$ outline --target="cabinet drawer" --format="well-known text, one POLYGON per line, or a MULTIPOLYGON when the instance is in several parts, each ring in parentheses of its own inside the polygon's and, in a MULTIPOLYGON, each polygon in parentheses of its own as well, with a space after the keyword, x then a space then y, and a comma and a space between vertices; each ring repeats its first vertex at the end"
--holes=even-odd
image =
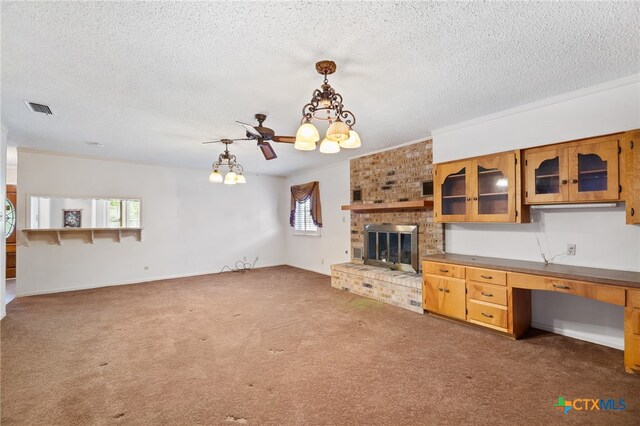
POLYGON ((423 273, 437 275, 454 278, 458 278, 465 279, 465 267, 451 264, 431 262, 425 261, 423 264, 423 273))
POLYGON ((468 307, 468 319, 477 321, 506 329, 507 327, 507 308, 505 307, 474 300, 469 300, 468 307))
POLYGON ((611 286, 602 285, 579 281, 569 280, 533 275, 514 273, 509 273, 509 284, 511 287, 553 291, 590 298, 604 302, 621 306, 625 306, 626 292, 624 288, 611 286))
POLYGON ((466 277, 468 280, 487 283, 502 285, 506 285, 506 272, 488 269, 484 269, 467 267, 466 270, 466 277))
POLYGON ((468 296, 469 299, 481 300, 487 302, 503 305, 507 305, 507 291, 506 287, 499 286, 488 284, 482 284, 473 282, 469 282, 467 286, 468 296))

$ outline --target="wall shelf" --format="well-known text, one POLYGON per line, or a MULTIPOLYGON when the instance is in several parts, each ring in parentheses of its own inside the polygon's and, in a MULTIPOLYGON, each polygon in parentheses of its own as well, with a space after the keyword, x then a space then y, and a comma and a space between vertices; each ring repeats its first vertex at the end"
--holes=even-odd
POLYGON ((376 212, 392 211, 415 210, 425 210, 433 208, 433 200, 416 200, 414 201, 408 201, 385 203, 369 203, 342 205, 340 210, 347 210, 355 213, 376 212))
POLYGON ((23 229, 22 231, 25 236, 25 245, 29 247, 30 241, 30 237, 36 235, 49 235, 55 238, 56 245, 62 245, 63 237, 65 235, 85 235, 89 243, 94 244, 95 238, 98 236, 106 235, 114 237, 118 243, 120 243, 123 235, 127 235, 131 234, 136 235, 138 241, 142 241, 142 232, 143 228, 52 228, 48 229, 23 229))

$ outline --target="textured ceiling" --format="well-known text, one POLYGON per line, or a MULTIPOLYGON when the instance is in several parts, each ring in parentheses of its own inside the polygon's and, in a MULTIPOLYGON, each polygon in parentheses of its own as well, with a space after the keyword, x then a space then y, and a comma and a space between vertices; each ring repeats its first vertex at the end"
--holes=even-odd
POLYGON ((339 69, 329 81, 344 97, 346 107, 355 113, 363 148, 331 156, 313 152, 297 152, 289 145, 276 145, 279 158, 267 163, 252 142, 234 144, 231 149, 249 172, 281 175, 424 137, 433 129, 639 72, 640 6, 638 2, 470 2, 331 2, 243 3, 139 2, 2 2, 2 123, 8 127, 10 144, 38 149, 170 165, 208 168, 221 150, 220 145, 203 146, 198 141, 224 137, 243 137, 243 131, 233 120, 251 121, 254 112, 268 113, 267 125, 280 134, 295 134, 303 107, 322 80, 313 67, 318 59, 336 60, 339 69), (22 101, 26 100, 49 104, 55 115, 32 114, 22 101), (100 142, 105 148, 89 147, 86 142, 100 142))

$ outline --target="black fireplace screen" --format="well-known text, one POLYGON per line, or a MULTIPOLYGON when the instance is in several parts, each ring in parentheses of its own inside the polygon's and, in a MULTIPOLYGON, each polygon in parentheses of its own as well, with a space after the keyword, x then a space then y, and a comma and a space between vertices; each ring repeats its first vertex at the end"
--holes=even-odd
POLYGON ((416 225, 365 225, 365 263, 377 266, 389 267, 395 269, 418 272, 418 258, 417 247, 418 229, 416 225))

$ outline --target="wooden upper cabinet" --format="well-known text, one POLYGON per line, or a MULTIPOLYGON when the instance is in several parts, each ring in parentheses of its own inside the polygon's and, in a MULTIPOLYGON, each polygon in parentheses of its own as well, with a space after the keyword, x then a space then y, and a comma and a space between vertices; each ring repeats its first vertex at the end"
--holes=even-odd
POLYGON ((626 207, 626 224, 640 224, 640 129, 626 132, 621 142, 622 150, 622 157, 624 166, 623 191, 626 207))
POLYGON ((435 222, 464 222, 470 213, 470 205, 471 197, 467 193, 468 183, 472 162, 467 160, 435 165, 434 200, 435 222))
POLYGON ((620 134, 609 136, 588 139, 538 148, 524 150, 525 166, 525 203, 530 204, 542 204, 575 202, 616 201, 620 200, 620 170, 619 159, 620 134))
POLYGON ((548 149, 532 151, 525 151, 525 203, 546 203, 561 202, 568 199, 568 164, 565 149, 549 148, 548 149))
POLYGON ((501 154, 481 157, 472 160, 472 172, 470 178, 471 209, 470 220, 476 222, 516 222, 516 189, 517 185, 516 172, 516 153, 510 152, 501 154))
POLYGON ((518 151, 512 151, 503 153, 435 165, 434 204, 436 222, 521 222, 523 216, 518 210, 521 203, 520 180, 520 164, 518 151))

